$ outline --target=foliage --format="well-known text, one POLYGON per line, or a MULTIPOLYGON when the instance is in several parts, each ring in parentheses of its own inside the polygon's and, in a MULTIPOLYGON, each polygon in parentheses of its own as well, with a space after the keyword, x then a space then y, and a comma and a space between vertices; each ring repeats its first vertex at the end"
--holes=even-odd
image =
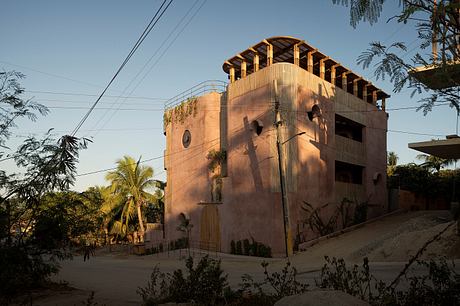
MULTIPOLYGON (((412 58, 405 60, 408 46, 403 42, 395 42, 388 45, 378 42, 372 42, 369 48, 359 56, 358 63, 367 69, 372 63, 376 67, 374 73, 377 79, 388 77, 393 84, 395 92, 399 92, 406 87, 412 89, 412 97, 416 94, 429 94, 419 100, 421 104, 418 110, 422 109, 425 115, 435 106, 444 103, 456 109, 457 114, 460 110, 459 84, 448 88, 431 90, 418 80, 409 72, 418 66, 433 65, 437 70, 434 76, 440 82, 449 82, 451 69, 450 64, 460 58, 460 49, 456 47, 459 43, 458 30, 460 26, 458 22, 458 2, 454 0, 442 1, 422 0, 401 0, 399 12, 388 21, 395 20, 399 23, 411 25, 417 29, 417 36, 414 41, 418 44, 418 51, 412 58), (431 45, 433 40, 439 47, 436 56, 428 55, 425 49, 431 45)), ((334 4, 350 5, 350 23, 355 28, 360 21, 375 23, 379 18, 384 6, 385 0, 331 0, 334 4)))
POLYGON ((121 236, 125 237, 133 227, 131 222, 137 217, 137 223, 139 231, 139 235, 142 241, 145 230, 143 222, 142 209, 149 201, 154 202, 156 200, 152 194, 147 191, 156 186, 156 182, 153 178, 153 168, 141 165, 141 160, 135 161, 131 156, 125 156, 118 160, 116 170, 110 172, 106 175, 106 179, 111 183, 111 191, 114 196, 114 201, 109 204, 114 204, 110 209, 118 220, 113 223, 112 232, 121 236))
POLYGON ((435 171, 438 174, 442 167, 443 168, 450 165, 454 164, 455 160, 453 159, 446 159, 434 156, 432 155, 420 154, 415 157, 418 159, 424 161, 420 166, 421 167, 426 169, 431 172, 431 171, 435 171))
POLYGON ((286 296, 300 294, 306 292, 308 289, 309 284, 302 283, 297 280, 297 272, 296 268, 292 267, 290 262, 288 261, 282 271, 270 273, 268 271, 268 263, 264 262, 261 264, 264 269, 264 281, 260 282, 255 282, 253 278, 250 275, 246 274, 242 276, 242 283, 240 284, 241 292, 248 294, 257 302, 263 301, 266 305, 271 304, 286 296), (266 290, 267 287, 271 289, 266 290))
POLYGON ((356 199, 355 202, 355 209, 354 213, 353 224, 359 224, 365 222, 367 219, 367 214, 369 205, 369 201, 359 202, 356 199))
POLYGON ((368 200, 361 202, 355 198, 353 201, 347 198, 343 198, 341 202, 335 207, 333 211, 323 212, 329 207, 329 203, 322 206, 315 207, 304 200, 302 208, 307 214, 303 222, 308 225, 312 231, 320 236, 325 236, 334 232, 341 228, 345 228, 349 226, 361 223, 367 221, 368 200))
POLYGON ((166 183, 156 179, 155 184, 156 189, 153 195, 155 199, 155 202, 151 202, 147 203, 145 211, 145 215, 148 222, 153 223, 159 223, 164 224, 165 202, 164 198, 165 192, 166 183))
POLYGON ((238 240, 236 243, 236 254, 238 255, 242 255, 243 253, 242 248, 242 244, 241 240, 238 240))
POLYGON ((397 164, 397 162, 399 158, 396 153, 391 151, 387 153, 387 175, 390 176, 392 175, 397 164))
POLYGON ((233 254, 236 254, 236 245, 234 240, 231 240, 231 252, 229 253, 233 254))
POLYGON ((209 163, 208 167, 211 172, 214 172, 217 168, 222 166, 222 165, 226 160, 227 157, 226 152, 225 150, 217 151, 213 149, 208 152, 207 156, 206 156, 209 161, 210 159, 210 165, 209 163))
MULTIPOLYGON (((0 103, 1 107, 0 118, 0 148, 6 148, 6 141, 11 137, 11 128, 17 127, 15 120, 24 117, 35 122, 39 115, 45 115, 50 111, 45 106, 30 100, 23 100, 21 96, 24 92, 24 88, 21 87, 19 81, 25 77, 22 73, 14 71, 0 71, 0 103)), ((4 157, 4 152, 0 152, 0 158, 4 157)))
POLYGON ((223 272, 220 266, 220 262, 204 256, 194 268, 193 258, 189 256, 186 260, 187 275, 185 276, 181 269, 175 270, 172 274, 159 272, 158 266, 154 267, 150 280, 145 288, 139 287, 137 291, 141 297, 144 305, 156 305, 160 303, 166 303, 170 302, 181 303, 187 302, 196 303, 200 305, 215 305, 223 300, 224 289, 227 285, 227 276, 223 272))
POLYGON ((172 109, 166 110, 163 116, 163 122, 164 130, 172 122, 176 123, 178 122, 182 124, 185 120, 185 119, 191 115, 196 116, 197 112, 197 103, 198 99, 195 97, 190 97, 172 109))
POLYGON ((459 200, 460 193, 454 194, 454 190, 460 190, 460 170, 441 170, 438 172, 433 173, 428 168, 413 164, 397 165, 392 175, 388 177, 387 183, 389 188, 400 189, 411 191, 416 194, 428 197, 442 197, 449 201, 459 200))
POLYGON ((300 208, 308 214, 304 222, 310 226, 311 230, 317 233, 321 236, 327 235, 333 232, 337 229, 337 223, 339 215, 339 209, 333 214, 330 217, 326 222, 321 215, 321 210, 326 208, 330 204, 326 204, 322 206, 314 208, 312 205, 304 201, 303 200, 304 205, 300 208))
POLYGON ((336 259, 335 257, 331 259, 327 256, 325 256, 325 263, 321 270, 320 280, 316 281, 316 285, 321 288, 325 288, 342 291, 354 296, 356 296, 363 300, 372 300, 371 283, 372 278, 369 271, 368 259, 364 257, 362 269, 359 269, 358 265, 353 265, 352 269, 348 269, 344 260, 342 259, 336 259))
POLYGON ((272 257, 271 247, 267 246, 260 242, 255 241, 255 239, 251 237, 251 242, 247 239, 235 241, 231 240, 231 254, 262 257, 268 258, 272 257))
POLYGON ((169 250, 173 250, 187 248, 189 247, 189 241, 186 236, 182 238, 176 239, 177 240, 170 241, 169 248, 169 250))
POLYGON ((432 259, 428 262, 422 261, 417 261, 418 265, 425 267, 428 271, 428 275, 410 276, 405 275, 408 285, 408 289, 404 290, 398 290, 394 287, 376 279, 370 272, 367 258, 364 258, 362 268, 355 265, 351 268, 347 267, 345 261, 342 259, 331 258, 325 257, 326 262, 321 271, 320 279, 315 282, 318 287, 336 290, 340 290, 357 297, 368 302, 372 305, 457 305, 460 301, 460 275, 454 271, 454 266, 450 267, 444 258, 437 261, 432 259))
POLYGON ((16 165, 18 173, 10 173, 0 170, 0 226, 0 296, 2 304, 8 304, 11 297, 17 293, 45 284, 48 280, 50 275, 58 271, 58 261, 72 256, 68 249, 71 235, 84 232, 87 228, 82 225, 83 220, 77 219, 83 215, 72 215, 70 207, 63 200, 52 203, 47 202, 47 198, 54 192, 67 190, 75 181, 76 164, 81 150, 86 148, 88 140, 66 135, 57 140, 52 137, 50 131, 41 139, 29 137, 15 150, 8 147, 7 142, 12 133, 11 129, 16 127, 16 120, 26 117, 33 121, 40 115, 45 115, 48 111, 45 107, 30 100, 24 101, 21 97, 24 91, 20 86, 18 81, 24 75, 14 72, 0 72, 0 146, 0 157, 13 160, 16 165))

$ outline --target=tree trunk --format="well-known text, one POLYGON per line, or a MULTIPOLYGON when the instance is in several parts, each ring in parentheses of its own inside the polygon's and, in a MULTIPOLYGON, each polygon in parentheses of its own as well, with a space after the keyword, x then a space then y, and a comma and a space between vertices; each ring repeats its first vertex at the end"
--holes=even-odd
POLYGON ((137 210, 139 225, 139 230, 140 242, 143 242, 144 240, 144 235, 145 231, 142 219, 141 208, 141 203, 140 200, 137 204, 137 210))

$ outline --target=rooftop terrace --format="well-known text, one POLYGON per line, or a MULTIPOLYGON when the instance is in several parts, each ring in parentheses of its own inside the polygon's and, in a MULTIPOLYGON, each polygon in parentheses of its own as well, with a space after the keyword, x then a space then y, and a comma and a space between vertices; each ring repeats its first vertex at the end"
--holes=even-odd
POLYGON ((360 76, 333 59, 322 53, 304 41, 293 37, 285 36, 278 36, 265 39, 244 51, 227 60, 223 65, 223 70, 226 72, 231 83, 244 78, 248 75, 273 64, 281 62, 286 62, 294 64, 360 98, 367 102, 376 105, 378 99, 382 101, 382 109, 385 110, 385 100, 389 95, 375 86, 369 81, 360 76))

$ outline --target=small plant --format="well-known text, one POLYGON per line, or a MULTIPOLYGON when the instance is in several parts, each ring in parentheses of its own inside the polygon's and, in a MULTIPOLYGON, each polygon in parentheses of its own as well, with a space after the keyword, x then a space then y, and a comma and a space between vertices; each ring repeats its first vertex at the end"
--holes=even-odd
POLYGON ((248 239, 244 239, 243 242, 243 254, 247 256, 251 255, 250 254, 250 243, 248 239))
POLYGON ((355 201, 355 207, 354 220, 354 224, 359 224, 365 222, 367 219, 367 213, 369 204, 368 201, 361 202, 361 203, 356 200, 355 201))
POLYGON ((142 300, 142 305, 156 305, 167 300, 169 294, 168 291, 168 282, 167 275, 159 271, 158 264, 153 269, 149 280, 146 287, 142 288, 143 287, 138 287, 137 294, 141 296, 142 300))
POLYGON ((251 237, 252 242, 249 241, 249 239, 239 240, 235 243, 232 239, 231 244, 231 254, 251 256, 264 257, 268 258, 272 257, 271 248, 267 246, 262 243, 255 241, 255 239, 251 237))
POLYGON ((164 130, 171 122, 178 123, 184 123, 185 119, 191 115, 196 116, 197 112, 197 103, 198 99, 195 97, 190 97, 178 105, 171 109, 165 111, 163 118, 163 122, 164 130))
POLYGON ((322 210, 329 206, 329 203, 322 206, 314 208, 312 205, 307 202, 303 201, 304 205, 300 207, 308 214, 304 222, 307 223, 313 231, 318 233, 320 236, 324 236, 334 232, 337 228, 337 223, 339 215, 339 210, 337 209, 335 213, 329 217, 329 219, 325 222, 321 216, 321 210, 322 210))
POLYGON ((292 267, 290 262, 287 262, 281 272, 268 273, 268 264, 266 261, 261 264, 264 269, 264 282, 255 282, 251 276, 247 274, 243 275, 242 279, 243 283, 240 284, 241 291, 254 297, 258 300, 264 301, 268 304, 272 304, 278 300, 286 296, 300 294, 308 291, 309 284, 302 283, 297 280, 297 270, 293 267, 292 267), (271 288, 267 292, 263 289, 267 287, 271 288))
POLYGON ((425 261, 415 261, 420 265, 428 268, 428 274, 408 277, 404 269, 404 276, 407 281, 409 288, 406 290, 397 290, 396 286, 399 283, 394 281, 389 285, 382 281, 377 281, 375 277, 370 274, 368 262, 366 257, 361 268, 355 265, 351 268, 347 268, 344 260, 334 258, 330 259, 326 256, 326 263, 323 267, 321 273, 320 280, 316 281, 316 285, 321 288, 340 290, 366 301, 373 305, 460 305, 460 274, 454 271, 454 265, 450 268, 445 259, 425 261))
POLYGON ((325 263, 321 271, 320 281, 316 281, 316 285, 321 288, 326 288, 343 291, 351 295, 359 297, 360 299, 369 301, 372 300, 371 287, 371 282, 372 278, 369 271, 368 259, 364 257, 362 269, 359 269, 358 265, 354 265, 351 269, 347 269, 344 259, 336 259, 334 256, 331 260, 328 256, 325 256, 325 263))
POLYGON ((236 254, 238 255, 242 255, 242 243, 240 240, 236 242, 236 254))
POLYGON ((211 172, 214 172, 217 168, 222 166, 222 164, 226 161, 227 155, 225 150, 222 150, 218 151, 213 149, 208 152, 207 156, 206 156, 208 160, 210 160, 208 167, 211 172))

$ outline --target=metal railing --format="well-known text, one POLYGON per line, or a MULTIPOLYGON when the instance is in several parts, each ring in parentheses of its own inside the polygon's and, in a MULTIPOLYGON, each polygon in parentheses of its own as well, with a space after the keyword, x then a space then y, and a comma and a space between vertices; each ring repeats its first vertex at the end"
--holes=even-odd
POLYGON ((196 85, 186 90, 171 98, 166 101, 164 106, 166 110, 170 109, 191 98, 200 96, 206 93, 214 92, 218 92, 218 93, 226 91, 227 83, 223 81, 217 80, 207 80, 196 85))
POLYGON ((188 246, 184 246, 177 248, 171 248, 171 243, 175 240, 161 240, 151 241, 148 243, 146 243, 146 248, 151 249, 156 249, 156 252, 150 254, 158 257, 175 258, 177 257, 180 258, 191 256, 192 257, 201 257, 207 255, 217 258, 219 257, 220 249, 217 243, 213 242, 205 241, 189 240, 188 246), (162 245, 160 250, 160 244, 162 245))

